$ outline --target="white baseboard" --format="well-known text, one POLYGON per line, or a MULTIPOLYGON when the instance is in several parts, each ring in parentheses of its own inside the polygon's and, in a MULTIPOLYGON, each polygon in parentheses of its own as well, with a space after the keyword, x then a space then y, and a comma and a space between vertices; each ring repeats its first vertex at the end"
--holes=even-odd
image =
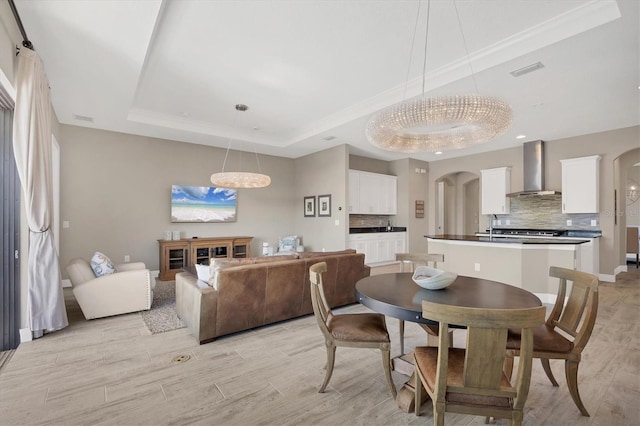
POLYGON ((32 341, 32 331, 27 328, 22 328, 24 329, 19 329, 21 343, 32 341))
POLYGON ((627 270, 627 265, 619 265, 614 269, 614 273, 613 275, 609 274, 599 274, 599 279, 600 281, 609 282, 615 282, 617 274, 628 271, 627 270))
POLYGON ((598 278, 599 278, 600 281, 607 282, 615 282, 615 275, 603 274, 599 274, 598 278))
POLYGON ((158 278, 159 274, 159 270, 151 270, 150 273, 154 278, 158 278))

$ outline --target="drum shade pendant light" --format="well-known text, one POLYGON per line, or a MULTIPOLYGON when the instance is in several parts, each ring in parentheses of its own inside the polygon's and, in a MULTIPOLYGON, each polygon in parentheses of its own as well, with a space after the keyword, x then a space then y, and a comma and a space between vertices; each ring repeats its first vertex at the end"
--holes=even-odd
MULTIPOLYGON (((409 153, 420 152, 439 152, 465 148, 472 145, 486 142, 506 132, 512 122, 512 112, 510 106, 498 98, 476 94, 443 96, 426 98, 425 91, 427 46, 429 31, 429 22, 430 0, 427 1, 427 25, 426 29, 422 81, 422 94, 421 98, 405 100, 382 110, 371 118, 366 126, 365 133, 370 143, 384 150, 409 153)), ((475 87, 478 91, 465 40, 465 48, 475 87)), ((454 1, 459 27, 464 42, 464 34, 461 27, 457 7, 454 1)), ((419 1, 418 16, 420 12, 420 3, 419 1)), ((416 18, 416 31, 418 18, 416 18)))
MULTIPOLYGON (((211 182, 216 186, 222 188, 261 188, 269 186, 271 182, 270 176, 261 173, 261 171, 257 151, 254 150, 258 171, 258 173, 238 171, 232 172, 226 172, 225 168, 231 144, 231 138, 229 138, 228 146, 226 152, 223 164, 222 171, 211 175, 211 182)), ((243 104, 237 104, 235 108, 237 112, 244 112, 248 110, 248 106, 243 104)))

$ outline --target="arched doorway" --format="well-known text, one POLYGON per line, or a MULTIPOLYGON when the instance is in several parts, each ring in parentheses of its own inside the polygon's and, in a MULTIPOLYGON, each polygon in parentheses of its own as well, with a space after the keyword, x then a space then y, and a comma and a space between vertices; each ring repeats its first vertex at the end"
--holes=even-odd
POLYGON ((640 184, 640 147, 626 152, 615 159, 614 162, 616 205, 615 212, 615 232, 618 242, 619 258, 622 265, 627 264, 627 227, 636 227, 640 228, 640 199, 638 191, 640 184))
POLYGON ((462 171, 447 174, 435 180, 435 191, 436 213, 435 222, 437 234, 469 234, 473 235, 478 230, 479 212, 479 175, 470 172, 462 171))

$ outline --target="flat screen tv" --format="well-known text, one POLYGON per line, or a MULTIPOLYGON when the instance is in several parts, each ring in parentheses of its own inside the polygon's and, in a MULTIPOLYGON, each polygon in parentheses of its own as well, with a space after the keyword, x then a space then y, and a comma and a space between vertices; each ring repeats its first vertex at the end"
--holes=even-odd
POLYGON ((237 215, 237 190, 224 188, 172 185, 171 204, 171 222, 175 223, 194 222, 208 223, 223 222, 235 222, 237 215))

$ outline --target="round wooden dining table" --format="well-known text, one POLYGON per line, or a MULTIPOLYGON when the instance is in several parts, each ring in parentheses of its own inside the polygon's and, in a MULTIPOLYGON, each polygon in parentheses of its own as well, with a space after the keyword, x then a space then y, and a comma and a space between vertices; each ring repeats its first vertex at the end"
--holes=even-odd
MULTIPOLYGON (((357 300, 363 305, 374 311, 402 320, 417 323, 429 333, 437 333, 438 322, 422 317, 422 300, 428 300, 435 303, 484 309, 518 309, 535 307, 543 305, 539 298, 527 290, 499 282, 478 278, 463 276, 458 276, 448 287, 438 290, 428 290, 420 287, 412 280, 412 273, 388 273, 366 277, 358 281, 355 286, 357 300)), ((396 401, 403 411, 408 412, 413 410, 413 379, 413 375, 398 393, 396 401)))

